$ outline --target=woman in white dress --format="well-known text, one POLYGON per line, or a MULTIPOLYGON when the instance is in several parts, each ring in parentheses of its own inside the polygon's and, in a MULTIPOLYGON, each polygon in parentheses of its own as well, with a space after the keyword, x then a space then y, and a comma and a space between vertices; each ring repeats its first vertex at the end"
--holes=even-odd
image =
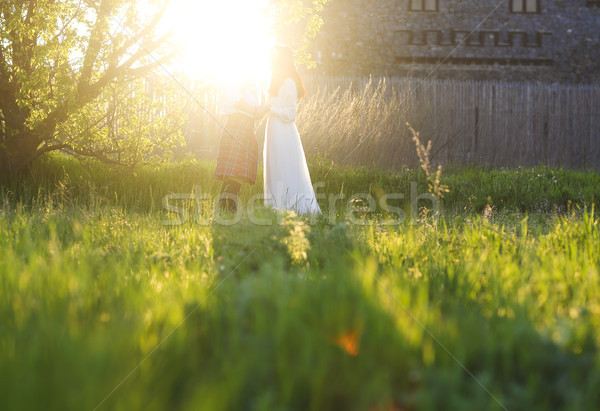
POLYGON ((321 212, 315 196, 300 136, 295 123, 296 115, 296 104, 298 99, 304 97, 305 91, 302 81, 295 67, 292 50, 281 46, 275 49, 272 61, 272 77, 269 91, 270 97, 270 110, 267 123, 264 150, 264 185, 265 205, 280 209, 293 210, 300 214, 312 214, 321 212))

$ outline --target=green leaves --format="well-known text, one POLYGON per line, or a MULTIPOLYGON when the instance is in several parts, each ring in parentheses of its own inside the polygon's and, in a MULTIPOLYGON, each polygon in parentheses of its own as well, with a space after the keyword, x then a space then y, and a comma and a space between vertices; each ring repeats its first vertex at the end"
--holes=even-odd
MULTIPOLYGON (((91 156, 106 161, 132 165, 148 162, 157 151, 163 150, 180 138, 177 128, 181 123, 181 105, 172 103, 158 115, 151 115, 153 111, 143 110, 127 118, 124 110, 112 111, 122 123, 119 145, 111 138, 108 122, 103 120, 108 116, 107 106, 125 104, 123 96, 115 96, 108 88, 129 85, 131 96, 137 99, 136 103, 126 102, 138 108, 156 103, 142 93, 143 80, 153 68, 145 51, 141 52, 137 42, 143 42, 156 58, 163 58, 167 50, 163 49, 164 40, 157 40, 153 32, 164 4, 153 6, 133 0, 117 0, 92 3, 75 0, 55 1, 25 1, 7 0, 2 2, 0 13, 3 23, 0 27, 0 75, 0 107, 0 111, 5 122, 1 136, 15 137, 8 140, 5 148, 0 148, 0 165, 8 172, 15 171, 27 165, 44 152, 60 147, 82 156, 91 156), (153 134, 161 137, 150 138, 153 134)), ((173 90, 168 90, 164 97, 173 96, 173 90)), ((169 82, 159 78, 162 87, 169 82)))
POLYGON ((296 51, 296 64, 303 65, 309 68, 313 68, 315 64, 307 50, 310 43, 318 33, 323 23, 320 15, 324 6, 332 0, 315 0, 311 1, 295 0, 270 0, 270 5, 274 21, 274 29, 278 42, 289 46, 296 51))

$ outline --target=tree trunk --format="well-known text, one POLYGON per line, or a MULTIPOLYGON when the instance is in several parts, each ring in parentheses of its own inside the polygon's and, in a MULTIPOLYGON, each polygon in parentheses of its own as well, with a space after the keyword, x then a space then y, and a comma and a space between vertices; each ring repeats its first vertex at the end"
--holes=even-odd
POLYGON ((27 133, 17 137, 6 139, 0 146, 0 173, 6 177, 25 170, 30 166, 32 161, 38 156, 38 152, 36 140, 32 134, 27 133))

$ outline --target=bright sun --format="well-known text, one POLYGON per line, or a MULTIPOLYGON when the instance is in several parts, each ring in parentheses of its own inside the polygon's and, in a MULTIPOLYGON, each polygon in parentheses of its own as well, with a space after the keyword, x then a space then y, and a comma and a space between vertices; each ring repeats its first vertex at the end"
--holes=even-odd
POLYGON ((171 0, 169 11, 165 17, 164 24, 175 27, 175 36, 181 52, 175 66, 189 74, 198 75, 219 81, 238 81, 242 76, 251 75, 256 78, 265 78, 269 69, 269 52, 274 44, 274 39, 270 34, 271 24, 268 15, 268 0, 171 0))

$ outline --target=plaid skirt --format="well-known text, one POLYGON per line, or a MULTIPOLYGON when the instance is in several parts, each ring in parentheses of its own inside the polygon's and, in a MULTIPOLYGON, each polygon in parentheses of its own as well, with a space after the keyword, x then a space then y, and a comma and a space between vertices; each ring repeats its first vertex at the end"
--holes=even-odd
POLYGON ((214 174, 214 179, 224 180, 235 177, 249 184, 254 184, 256 179, 258 162, 258 145, 254 129, 254 119, 242 114, 233 114, 228 116, 227 122, 221 136, 216 168, 214 174))

